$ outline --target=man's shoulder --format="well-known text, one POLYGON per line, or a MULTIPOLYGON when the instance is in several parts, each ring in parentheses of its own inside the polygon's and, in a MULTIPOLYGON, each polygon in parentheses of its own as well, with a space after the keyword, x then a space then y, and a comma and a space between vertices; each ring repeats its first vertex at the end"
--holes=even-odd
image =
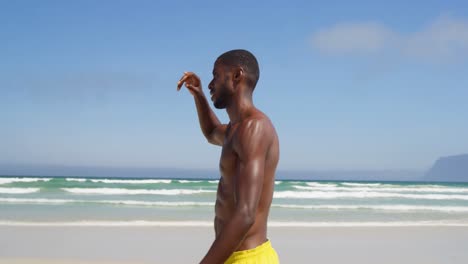
POLYGON ((272 125, 270 119, 264 113, 260 112, 257 112, 241 121, 238 128, 240 130, 253 130, 252 132, 256 131, 261 132, 260 130, 266 129, 272 125))
POLYGON ((271 144, 271 143, 276 137, 276 132, 271 121, 270 120, 267 115, 266 115, 260 111, 256 111, 246 117, 237 124, 235 130, 233 137, 233 147, 236 152, 241 156, 248 155, 263 155, 260 153, 264 153, 271 144))
POLYGON ((235 136, 239 141, 251 140, 260 141, 269 141, 275 133, 276 133, 272 123, 268 117, 262 112, 258 111, 242 120, 238 125, 236 129, 235 136))

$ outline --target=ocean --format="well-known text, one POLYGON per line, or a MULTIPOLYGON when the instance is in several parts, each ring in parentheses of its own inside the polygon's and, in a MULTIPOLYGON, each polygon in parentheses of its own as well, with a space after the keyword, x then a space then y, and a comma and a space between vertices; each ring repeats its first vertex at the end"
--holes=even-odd
MULTIPOLYGON (((0 226, 213 226, 214 206, 218 181, 210 179, 169 179, 62 177, 11 177, 1 176, 0 181, 0 226)), ((269 226, 291 226, 306 227, 335 226, 468 226, 468 184, 454 183, 369 182, 335 181, 310 181, 276 180, 275 191, 269 219, 269 226)))

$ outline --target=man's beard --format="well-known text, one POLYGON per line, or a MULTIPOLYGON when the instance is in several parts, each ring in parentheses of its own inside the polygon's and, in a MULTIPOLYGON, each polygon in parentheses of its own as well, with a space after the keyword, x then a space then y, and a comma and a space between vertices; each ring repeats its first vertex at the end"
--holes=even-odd
POLYGON ((219 89, 219 94, 217 94, 215 100, 214 99, 214 104, 215 108, 220 109, 224 109, 227 107, 229 100, 229 98, 233 95, 229 93, 228 88, 227 90, 224 86, 222 89, 219 89))
POLYGON ((225 101, 220 98, 219 98, 215 100, 214 103, 215 108, 220 109, 225 109, 227 105, 225 101))

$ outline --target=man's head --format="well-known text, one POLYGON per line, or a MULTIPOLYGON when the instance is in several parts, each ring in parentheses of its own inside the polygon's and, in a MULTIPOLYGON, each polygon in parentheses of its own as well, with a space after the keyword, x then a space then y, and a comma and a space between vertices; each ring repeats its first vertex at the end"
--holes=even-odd
POLYGON ((237 49, 229 51, 219 56, 215 62, 213 73, 213 80, 209 83, 209 88, 211 92, 215 107, 219 109, 226 108, 232 98, 233 95, 239 87, 246 88, 249 93, 253 92, 259 78, 259 68, 257 60, 253 54, 246 50, 237 49))

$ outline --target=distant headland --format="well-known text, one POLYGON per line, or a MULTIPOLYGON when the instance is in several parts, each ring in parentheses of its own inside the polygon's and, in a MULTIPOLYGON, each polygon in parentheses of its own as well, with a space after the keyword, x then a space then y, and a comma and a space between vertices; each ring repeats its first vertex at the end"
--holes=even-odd
POLYGON ((442 157, 437 160, 432 167, 426 174, 424 178, 425 181, 430 181, 453 182, 468 182, 468 154, 463 154, 461 155, 456 155, 452 156, 442 157))

